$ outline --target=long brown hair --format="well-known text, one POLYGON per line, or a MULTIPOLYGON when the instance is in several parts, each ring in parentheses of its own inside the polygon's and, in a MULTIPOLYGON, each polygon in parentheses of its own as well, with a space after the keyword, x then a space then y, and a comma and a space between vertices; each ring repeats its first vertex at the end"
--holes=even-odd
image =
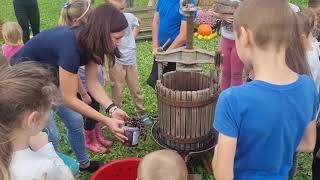
POLYGON ((253 31, 254 37, 255 42, 259 48, 263 49, 271 44, 278 48, 285 47, 286 51, 285 61, 289 68, 291 68, 295 72, 299 74, 310 74, 310 69, 307 62, 303 45, 302 41, 300 37, 300 32, 298 24, 296 15, 290 7, 287 0, 247 0, 242 2, 237 10, 236 9, 234 24, 234 29, 239 37, 240 30, 239 32, 240 27, 248 28, 253 31))
POLYGON ((88 17, 87 23, 82 26, 77 36, 78 43, 80 47, 86 54, 88 60, 92 60, 98 64, 104 64, 104 55, 108 55, 107 56, 112 65, 115 61, 115 57, 120 57, 120 53, 118 49, 113 47, 113 45, 110 34, 116 32, 120 32, 127 28, 128 24, 125 17, 122 12, 116 9, 115 7, 108 3, 101 5, 91 12, 88 17))
POLYGON ((41 65, 34 62, 24 62, 13 66, 1 69, 0 74, 0 147, 0 179, 6 180, 10 179, 9 167, 13 150, 11 139, 11 135, 14 129, 21 127, 21 121, 26 112, 36 111, 43 115, 48 112, 52 105, 59 100, 58 90, 56 86, 53 84, 50 72, 41 65))

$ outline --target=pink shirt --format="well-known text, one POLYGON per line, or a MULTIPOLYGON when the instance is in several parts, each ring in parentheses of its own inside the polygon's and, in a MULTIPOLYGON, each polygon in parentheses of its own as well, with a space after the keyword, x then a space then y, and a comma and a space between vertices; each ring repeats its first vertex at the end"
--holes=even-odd
POLYGON ((13 47, 6 44, 4 44, 2 45, 2 49, 4 56, 8 59, 6 60, 10 60, 11 57, 18 51, 23 47, 23 44, 14 46, 13 47))

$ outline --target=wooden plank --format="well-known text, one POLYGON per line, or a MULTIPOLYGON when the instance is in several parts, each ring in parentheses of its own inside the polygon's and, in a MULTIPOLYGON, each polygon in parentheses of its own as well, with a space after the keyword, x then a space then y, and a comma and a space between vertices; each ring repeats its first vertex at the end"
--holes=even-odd
MULTIPOLYGON (((181 127, 181 109, 180 107, 176 107, 176 117, 175 121, 176 125, 175 123, 176 136, 177 138, 181 138, 181 133, 180 135, 181 127)), ((182 95, 181 91, 176 91, 176 97, 175 95, 176 101, 180 101, 181 99, 181 93, 182 95)), ((178 144, 176 144, 176 149, 180 149, 182 147, 178 144)))
MULTIPOLYGON (((187 123, 186 128, 186 139, 190 139, 191 137, 192 120, 192 113, 191 108, 187 108, 187 112, 186 123, 187 123)), ((190 91, 187 91, 187 101, 191 101, 192 99, 192 95, 190 91)), ((188 152, 191 148, 190 144, 188 144, 186 149, 187 149, 188 152)))
MULTIPOLYGON (((181 108, 181 139, 185 139, 186 137, 186 124, 187 108, 181 108)), ((187 98, 187 94, 186 91, 182 91, 181 98, 184 102, 187 98)), ((181 145, 181 150, 186 150, 186 146, 185 145, 181 145)))
MULTIPOLYGON (((192 122, 191 126, 192 124, 191 129, 191 138, 195 138, 198 137, 197 130, 197 120, 198 122, 197 113, 197 108, 192 108, 192 122)), ((196 91, 192 91, 191 96, 192 94, 192 101, 197 101, 198 99, 197 93, 196 91)), ((196 145, 194 143, 191 147, 192 149, 199 148, 195 146, 196 145)))
MULTIPOLYGON (((174 137, 176 137, 176 129, 175 131, 177 118, 176 115, 176 107, 172 106, 171 108, 171 112, 170 127, 170 135, 174 137)), ((173 90, 169 91, 171 92, 171 100, 175 100, 176 99, 176 95, 175 91, 171 91, 173 90)), ((173 143, 171 144, 173 148, 174 147, 176 146, 176 143, 173 143)))

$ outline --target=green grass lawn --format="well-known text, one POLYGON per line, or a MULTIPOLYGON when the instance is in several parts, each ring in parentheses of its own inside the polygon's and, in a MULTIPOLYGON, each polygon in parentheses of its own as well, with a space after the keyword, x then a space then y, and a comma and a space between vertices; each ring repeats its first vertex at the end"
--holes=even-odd
MULTIPOLYGON (((148 113, 152 114, 156 111, 157 105, 156 97, 154 92, 146 83, 152 65, 151 46, 151 42, 137 42, 137 58, 139 73, 141 91, 145 106, 148 113)), ((90 153, 90 157, 95 160, 100 160, 105 162, 109 162, 115 159, 126 157, 142 157, 146 154, 155 150, 160 149, 152 140, 151 136, 147 137, 146 141, 142 141, 137 147, 131 148, 126 147, 116 140, 107 132, 107 128, 104 128, 104 132, 115 142, 113 148, 107 153, 102 155, 98 155, 90 153)), ((41 19, 41 28, 42 30, 47 28, 54 27, 57 23, 61 7, 64 2, 63 0, 47 1, 43 0, 39 0, 41 19)), ((298 167, 296 177, 297 180, 306 180, 311 179, 311 163, 312 157, 308 154, 299 154, 298 167)), ((12 0, 3 0, 0 4, 0 18, 6 21, 15 21, 15 18, 12 5, 12 0)), ((210 180, 214 179, 210 172, 206 171, 200 161, 195 158, 188 163, 189 171, 191 173, 196 173, 203 174, 205 180, 210 180)), ((58 118, 58 125, 60 129, 61 137, 61 151, 67 154, 73 155, 66 137, 66 131, 58 118)), ((130 116, 134 116, 134 108, 128 91, 126 88, 124 95, 124 109, 130 116)), ((218 39, 215 39, 210 41, 195 41, 196 46, 212 51, 216 50, 218 39)), ((88 179, 91 174, 81 173, 76 177, 79 179, 88 179)), ((143 6, 147 4, 148 0, 136 0, 135 5, 143 6)), ((301 5, 305 5, 308 0, 293 0, 292 2, 301 5)), ((97 0, 96 4, 102 3, 102 0, 97 0)), ((108 87, 105 88, 108 92, 108 87)))

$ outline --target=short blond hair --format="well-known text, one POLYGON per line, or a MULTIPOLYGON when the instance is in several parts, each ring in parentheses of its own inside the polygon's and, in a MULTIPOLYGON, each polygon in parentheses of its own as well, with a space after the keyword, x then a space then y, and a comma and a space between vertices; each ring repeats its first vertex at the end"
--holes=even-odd
POLYGON ((13 46, 17 45, 22 44, 22 30, 20 26, 17 22, 7 22, 2 25, 2 30, 1 30, 3 38, 6 44, 13 46))
POLYGON ((182 158, 177 152, 170 150, 160 150, 151 153, 145 156, 142 160, 139 166, 138 171, 138 180, 187 180, 188 176, 188 173, 185 161, 182 158))

